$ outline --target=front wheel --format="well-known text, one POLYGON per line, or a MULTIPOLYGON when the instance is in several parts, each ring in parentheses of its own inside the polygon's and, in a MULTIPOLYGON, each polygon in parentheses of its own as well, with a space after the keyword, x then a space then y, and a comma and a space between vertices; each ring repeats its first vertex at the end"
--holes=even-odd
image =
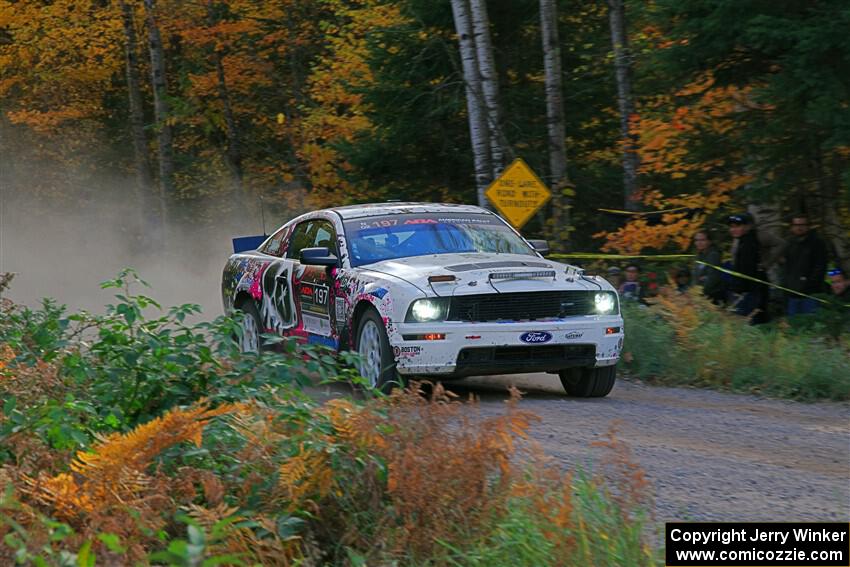
POLYGON ((370 309, 361 318, 358 323, 356 348, 359 355, 358 370, 363 377, 367 379, 370 386, 385 392, 389 391, 400 380, 395 368, 395 362, 383 322, 376 312, 370 309))
POLYGON ((571 368, 560 371, 559 376, 562 384, 567 394, 574 397, 606 397, 612 389, 616 379, 616 365, 595 368, 571 368))
POLYGON ((246 300, 237 307, 237 310, 241 312, 242 316, 241 321, 241 336, 237 337, 239 347, 241 352, 246 353, 250 352, 255 353, 259 352, 262 346, 262 342, 260 326, 261 319, 258 311, 252 300, 246 300))

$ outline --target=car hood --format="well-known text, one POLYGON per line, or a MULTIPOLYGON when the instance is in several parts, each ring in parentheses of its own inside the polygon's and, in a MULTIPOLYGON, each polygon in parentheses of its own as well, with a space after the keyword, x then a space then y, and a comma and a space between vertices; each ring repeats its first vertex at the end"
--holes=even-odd
POLYGON ((400 278, 419 288, 428 295, 461 295, 500 292, 517 292, 567 290, 613 290, 612 286, 601 277, 580 278, 568 273, 569 265, 534 256, 515 254, 483 253, 456 253, 410 257, 388 260, 363 266, 359 269, 400 278), (450 276, 455 276, 455 282, 428 282, 429 276, 450 276), (551 276, 546 272, 555 272, 551 276))

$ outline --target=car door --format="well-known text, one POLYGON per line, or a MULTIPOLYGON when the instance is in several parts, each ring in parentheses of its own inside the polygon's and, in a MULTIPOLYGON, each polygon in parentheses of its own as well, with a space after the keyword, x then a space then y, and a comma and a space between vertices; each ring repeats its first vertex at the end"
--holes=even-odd
POLYGON ((293 262, 285 257, 285 251, 292 238, 293 227, 288 226, 275 233, 259 251, 273 259, 264 266, 258 279, 262 288, 258 306, 263 327, 263 331, 280 335, 288 335, 297 326, 297 319, 291 281, 293 270, 293 262))
POLYGON ((312 218, 299 223, 295 228, 286 255, 293 265, 292 286, 298 324, 298 330, 302 331, 308 342, 324 344, 335 348, 339 345, 335 330, 335 314, 331 307, 331 291, 333 287, 333 270, 324 266, 302 265, 299 260, 301 249, 316 247, 327 247, 333 254, 338 256, 336 231, 332 223, 324 218, 312 218))

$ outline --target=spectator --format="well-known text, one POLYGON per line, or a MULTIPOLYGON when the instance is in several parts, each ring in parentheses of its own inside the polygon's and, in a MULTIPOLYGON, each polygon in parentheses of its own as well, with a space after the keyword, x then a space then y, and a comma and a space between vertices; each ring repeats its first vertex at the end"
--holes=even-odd
MULTIPOLYGON (((694 266, 692 276, 693 284, 702 286, 704 295, 710 299, 713 303, 718 304, 725 300, 725 288, 721 274, 718 270, 697 262, 694 266)), ((696 260, 715 266, 719 266, 721 262, 721 255, 707 231, 699 231, 694 236, 694 243, 696 250, 696 260)))
POLYGON ((642 300, 645 294, 641 282, 639 281, 640 269, 637 264, 629 264, 625 270, 625 281, 619 286, 618 291, 621 297, 627 300, 638 301, 642 300))
POLYGON ((850 305, 850 278, 840 269, 829 270, 830 286, 833 298, 840 304, 850 305))
POLYGON ((623 278, 622 271, 619 267, 613 266, 608 268, 607 273, 607 280, 615 289, 619 289, 620 286, 623 282, 623 278))
POLYGON ((690 286, 691 280, 691 276, 690 271, 684 268, 681 268, 676 271, 675 277, 676 289, 679 293, 685 293, 690 286))
POLYGON ((750 277, 765 282, 766 275, 761 265, 759 244, 751 216, 747 213, 740 214, 731 215, 728 219, 730 233, 733 238, 733 270, 749 278, 734 276, 730 283, 730 290, 738 296, 735 306, 736 312, 740 315, 750 317, 752 325, 767 322, 767 312, 768 289, 766 284, 753 281, 750 277))
MULTIPOLYGON (((791 236, 786 243, 780 260, 784 263, 784 286, 791 290, 809 295, 824 292, 824 275, 826 271, 827 259, 827 251, 825 243, 810 229, 808 220, 805 215, 798 215, 792 218, 791 227, 791 236)), ((790 316, 813 313, 816 309, 817 303, 814 299, 786 292, 786 314, 790 316)))

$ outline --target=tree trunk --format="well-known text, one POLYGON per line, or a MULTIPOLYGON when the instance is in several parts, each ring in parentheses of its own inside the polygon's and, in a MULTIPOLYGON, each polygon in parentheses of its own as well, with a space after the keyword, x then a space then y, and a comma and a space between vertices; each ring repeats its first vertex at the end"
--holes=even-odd
POLYGON ((494 179, 499 175, 504 167, 505 153, 502 145, 501 134, 501 115, 498 100, 498 84, 494 61, 492 44, 489 27, 489 19, 485 0, 470 0, 473 42, 475 46, 487 118, 492 174, 494 179))
POLYGON ((558 20, 555 0, 540 0, 541 27, 544 57, 548 139, 550 171, 550 184, 554 194, 553 205, 553 226, 551 232, 553 237, 552 249, 558 251, 562 251, 569 236, 569 200, 564 192, 569 186, 567 167, 562 92, 561 56, 558 37, 558 20))
POLYGON ((473 153, 478 205, 482 207, 487 207, 487 201, 485 191, 492 179, 492 171, 490 156, 489 131, 488 127, 476 50, 473 41, 472 31, 467 0, 451 0, 455 26, 459 38, 460 50, 465 87, 471 140, 473 153))
POLYGON ((636 138, 630 130, 630 118, 634 111, 631 89, 631 55, 629 50, 626 29, 624 0, 608 0, 611 35, 613 47, 621 126, 622 159, 624 175, 624 205, 627 210, 637 210, 637 202, 634 200, 638 190, 637 178, 638 158, 636 151, 636 138))
POLYGON ((172 129, 169 119, 170 110, 167 98, 167 88, 164 52, 160 32, 156 22, 155 13, 155 0, 144 0, 149 36, 149 48, 151 60, 151 70, 154 101, 155 120, 157 127, 159 170, 160 199, 164 222, 168 220, 170 203, 174 198, 173 176, 174 172, 173 151, 173 136, 172 129))
POLYGON ((133 10, 126 0, 121 0, 120 5, 122 11, 125 36, 125 61, 130 120, 130 132, 133 145, 137 185, 137 200, 141 208, 144 221, 143 232, 146 237, 154 235, 161 236, 162 226, 162 214, 149 159, 147 141, 144 129, 144 114, 138 66, 137 48, 138 49, 133 10))

